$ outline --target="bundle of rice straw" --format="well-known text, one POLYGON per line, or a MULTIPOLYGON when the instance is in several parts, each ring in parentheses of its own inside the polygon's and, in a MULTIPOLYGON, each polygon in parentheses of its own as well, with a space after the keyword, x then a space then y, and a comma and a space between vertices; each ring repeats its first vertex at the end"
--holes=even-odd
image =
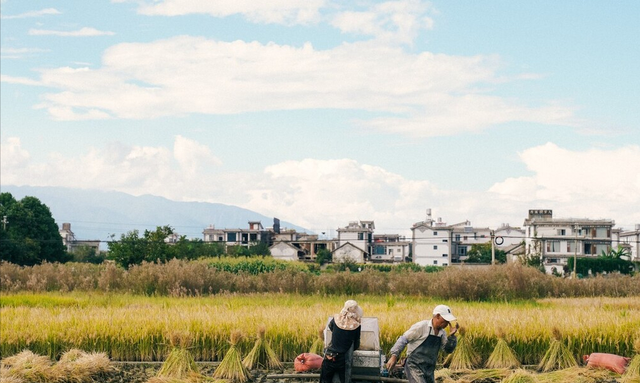
POLYGON ((256 342, 251 350, 244 359, 242 363, 247 369, 251 370, 260 367, 268 369, 283 369, 283 365, 271 347, 270 343, 265 339, 266 327, 262 324, 258 330, 256 342))
POLYGON ((309 353, 317 354, 319 355, 323 355, 324 351, 324 329, 322 326, 319 330, 319 336, 315 339, 310 348, 309 353))
POLYGON ((191 354, 188 349, 191 345, 192 341, 192 335, 184 331, 172 331, 167 337, 172 348, 155 377, 147 382, 160 381, 172 382, 172 380, 184 380, 182 379, 198 380, 198 378, 204 378, 204 376, 200 375, 199 370, 191 354))
POLYGON ((448 367, 453 370, 460 370, 471 369, 478 366, 480 363, 480 358, 473 348, 470 339, 465 335, 466 331, 465 327, 461 327, 458 332, 459 334, 457 346, 451 357, 451 361, 448 367))
POLYGON ((244 383, 250 380, 250 376, 248 371, 242 363, 242 359, 239 351, 236 345, 240 342, 242 335, 240 331, 236 330, 231 333, 230 342, 231 345, 221 362, 214 372, 213 377, 219 379, 229 379, 238 383, 244 383))
POLYGON ((106 353, 88 353, 78 349, 70 349, 62 355, 58 363, 52 367, 52 375, 56 376, 59 381, 86 382, 94 382, 96 376, 103 373, 109 372, 111 369, 110 361, 106 353))
POLYGON ((553 338, 548 349, 543 358, 538 366, 538 370, 542 372, 546 372, 554 370, 564 369, 578 366, 576 359, 566 345, 561 341, 562 337, 560 332, 557 328, 553 328, 553 338))
POLYGON ((504 334, 502 330, 499 330, 498 335, 498 340, 496 345, 493 351, 489 357, 486 363, 486 368, 506 368, 511 369, 515 368, 520 367, 520 363, 512 349, 509 346, 504 338, 504 334))
POLYGON ((531 373, 527 372, 528 371, 521 369, 519 369, 515 371, 511 375, 502 380, 502 383, 536 383, 536 381, 531 373))
POLYGON ((631 361, 627 367, 626 371, 622 377, 621 382, 626 383, 640 383, 640 335, 638 335, 634 343, 634 347, 636 354, 631 361))
POLYGON ((56 377, 52 372, 52 363, 49 357, 35 354, 29 350, 25 350, 15 355, 1 360, 0 364, 3 382, 10 380, 8 379, 38 383, 46 383, 55 381, 56 377))

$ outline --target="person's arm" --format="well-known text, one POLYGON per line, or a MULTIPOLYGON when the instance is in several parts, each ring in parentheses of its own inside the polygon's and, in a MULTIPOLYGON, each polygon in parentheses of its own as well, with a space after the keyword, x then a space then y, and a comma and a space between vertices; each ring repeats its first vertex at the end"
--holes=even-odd
POLYGON ((356 329, 356 333, 354 339, 354 351, 358 349, 359 349, 361 336, 361 326, 360 326, 356 329))

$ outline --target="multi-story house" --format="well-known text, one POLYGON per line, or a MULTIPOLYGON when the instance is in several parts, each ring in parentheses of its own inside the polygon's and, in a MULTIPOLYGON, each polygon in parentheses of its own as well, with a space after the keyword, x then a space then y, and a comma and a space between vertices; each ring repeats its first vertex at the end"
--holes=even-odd
POLYGON ((405 237, 398 234, 379 234, 381 235, 374 234, 373 239, 373 246, 371 258, 370 258, 372 262, 391 262, 395 263, 400 262, 404 262, 405 258, 409 256, 410 252, 410 243, 405 237))
POLYGON ((446 266, 451 264, 451 235, 453 231, 453 227, 445 224, 440 217, 434 221, 431 216, 431 209, 427 209, 427 216, 425 220, 414 224, 411 229, 412 233, 412 259, 414 263, 423 266, 429 265, 436 266, 446 266))
POLYGON ((452 252, 452 262, 454 263, 467 261, 469 253, 473 245, 484 244, 490 244, 493 233, 495 249, 504 251, 508 254, 515 252, 521 247, 524 239, 524 231, 518 227, 513 227, 508 224, 502 224, 498 229, 482 228, 473 227, 469 221, 462 223, 453 225, 452 240, 453 251, 452 252))
POLYGON ((329 240, 322 240, 318 238, 318 235, 305 233, 299 233, 292 229, 288 230, 284 230, 274 234, 273 244, 270 248, 270 253, 274 258, 282 260, 298 260, 302 261, 315 260, 317 255, 320 250, 325 249, 330 252, 334 250, 335 246, 335 241, 329 240))
POLYGON ((337 229, 338 235, 337 247, 333 252, 333 262, 342 261, 348 259, 355 262, 362 263, 371 258, 373 246, 373 233, 375 229, 374 221, 351 221, 346 227, 337 229))
POLYGON ((578 257, 596 256, 611 249, 612 243, 612 229, 615 224, 614 220, 606 219, 597 220, 589 219, 563 218, 553 218, 552 210, 533 209, 529 211, 528 218, 524 220, 525 240, 525 251, 527 255, 540 256, 545 270, 549 273, 563 273, 564 266, 568 264, 568 258, 578 257))
POLYGON ((225 244, 225 246, 238 246, 249 247, 262 242, 269 243, 271 236, 271 231, 265 230, 260 221, 249 221, 248 224, 249 225, 248 229, 215 229, 215 225, 211 225, 203 231, 204 238, 204 242, 221 242, 225 244))

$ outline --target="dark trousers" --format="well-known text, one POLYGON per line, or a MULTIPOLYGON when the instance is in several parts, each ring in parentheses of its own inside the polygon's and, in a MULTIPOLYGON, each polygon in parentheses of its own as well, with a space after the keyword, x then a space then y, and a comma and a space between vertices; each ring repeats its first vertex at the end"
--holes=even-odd
POLYGON ((335 374, 338 374, 339 379, 341 383, 345 383, 346 367, 346 353, 338 353, 333 360, 327 358, 327 356, 324 357, 321 367, 320 379, 320 383, 332 383, 335 374))

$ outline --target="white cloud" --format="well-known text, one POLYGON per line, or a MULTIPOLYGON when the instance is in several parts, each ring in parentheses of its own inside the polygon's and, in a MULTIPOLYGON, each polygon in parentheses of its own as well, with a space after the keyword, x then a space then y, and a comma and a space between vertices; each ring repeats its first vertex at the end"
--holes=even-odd
POLYGON ((51 156, 44 162, 34 162, 16 138, 7 138, 2 145, 2 184, 109 189, 138 195, 151 194, 182 201, 204 201, 236 205, 320 231, 334 230, 353 220, 375 220, 379 232, 407 234, 413 223, 424 219, 425 208, 430 207, 449 224, 469 220, 476 226, 497 226, 506 222, 520 226, 529 208, 551 208, 558 217, 610 218, 627 227, 640 221, 640 211, 634 207, 640 206, 640 146, 629 146, 606 150, 572 151, 549 144, 524 150, 521 157, 533 173, 530 177, 504 179, 485 192, 472 192, 440 189, 426 180, 411 180, 382 168, 361 163, 351 159, 287 161, 271 165, 256 173, 226 173, 220 160, 205 146, 189 138, 176 136, 173 147, 130 146, 114 143, 102 148, 93 148, 78 157, 51 156))
POLYGON ((44 84, 40 81, 22 77, 17 77, 5 75, 0 75, 0 81, 5 83, 16 84, 34 86, 41 86, 44 84))
POLYGON ((640 222, 640 212, 637 208, 640 204, 640 146, 632 145, 614 149, 591 149, 584 151, 574 151, 562 148, 552 143, 526 149, 519 156, 533 174, 529 177, 509 178, 492 186, 489 191, 505 201, 521 201, 530 205, 541 202, 561 208, 566 216, 583 216, 587 213, 595 215, 591 218, 612 218, 621 217, 622 222, 628 224, 640 222))
MULTIPOLYGON (((325 4, 325 0, 276 0, 264 1, 242 0, 219 0, 215 1, 203 0, 163 0, 150 2, 134 0, 139 3, 138 13, 147 15, 178 16, 192 14, 206 14, 216 17, 225 17, 238 14, 243 16, 249 21, 257 23, 271 23, 288 25, 313 23, 319 19, 319 11, 325 4)), ((115 0, 115 2, 125 2, 131 0, 115 0)))
POLYGON ((331 25, 346 33, 352 33, 376 37, 378 41, 385 43, 399 43, 410 44, 415 40, 420 30, 433 28, 433 19, 428 16, 430 5, 419 0, 401 0, 399 1, 390 1, 376 4, 363 11, 343 11, 331 16, 331 25))
POLYGON ((496 75, 501 61, 492 56, 453 56, 426 52, 416 54, 374 42, 346 43, 329 50, 316 50, 309 44, 300 47, 244 41, 224 42, 197 37, 180 36, 150 43, 129 43, 113 46, 105 52, 101 69, 67 68, 46 69, 41 71, 41 82, 62 91, 45 95, 43 105, 57 118, 75 119, 68 111, 86 115, 87 110, 97 110, 115 118, 143 119, 194 113, 211 114, 230 114, 257 111, 314 109, 324 108, 365 110, 390 113, 394 116, 362 123, 375 129, 418 136, 448 135, 463 131, 478 131, 494 124, 512 121, 523 121, 556 124, 571 124, 572 109, 560 106, 531 107, 518 102, 484 94, 503 80, 496 75))
POLYGON ((75 31, 59 31, 55 30, 33 29, 29 29, 28 34, 36 36, 48 36, 73 37, 83 37, 106 36, 111 36, 116 34, 110 31, 101 31, 94 28, 84 27, 75 31))
POLYGON ((21 59, 27 57, 31 57, 36 55, 39 53, 47 52, 51 51, 47 49, 33 48, 10 48, 2 47, 0 50, 0 57, 3 59, 21 59))
MULTIPOLYGON (((8 137, 0 146, 2 168, 15 169, 23 167, 28 163, 30 156, 27 150, 22 148, 20 138, 16 137, 8 137)), ((4 169, 2 173, 4 174, 4 169)))
POLYGON ((24 18, 39 17, 47 15, 57 15, 62 13, 54 8, 47 8, 41 10, 35 11, 31 11, 20 14, 14 15, 2 15, 1 18, 4 19, 19 19, 24 18))

